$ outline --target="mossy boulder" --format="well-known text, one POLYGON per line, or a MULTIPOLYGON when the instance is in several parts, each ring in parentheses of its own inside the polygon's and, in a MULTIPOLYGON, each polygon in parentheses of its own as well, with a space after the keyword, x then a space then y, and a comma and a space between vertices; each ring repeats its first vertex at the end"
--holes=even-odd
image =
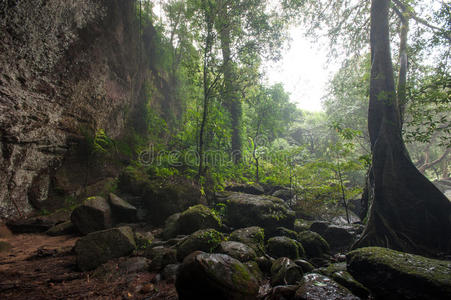
POLYGON ((176 289, 180 299, 216 299, 220 300, 241 299, 256 299, 259 288, 259 283, 248 267, 239 261, 227 255, 222 254, 194 253, 187 257, 179 268, 176 280, 176 289))
POLYGON ((228 225, 234 228, 241 228, 253 226, 259 226, 265 229, 265 233, 269 233, 278 227, 284 227, 292 230, 295 217, 295 213, 291 210, 283 200, 275 197, 263 195, 252 195, 240 193, 232 193, 225 199, 226 209, 226 220, 228 225))
POLYGON ((137 217, 137 208, 127 202, 113 193, 110 193, 108 199, 109 199, 109 203, 111 207, 114 219, 117 222, 125 222, 123 223, 132 222, 137 222, 138 218, 137 217))
POLYGON ((279 198, 285 201, 289 201, 293 197, 294 193, 288 189, 280 189, 271 194, 273 195, 272 196, 279 198))
POLYGON ((304 231, 299 233, 298 237, 298 241, 301 243, 305 250, 307 258, 320 258, 329 257, 330 253, 330 249, 329 245, 324 238, 323 238, 317 233, 310 231, 304 231))
POLYGON ((178 220, 180 217, 181 213, 177 213, 170 215, 165 221, 165 222, 161 236, 162 238, 167 240, 177 236, 177 228, 178 220))
POLYGON ((55 225, 48 230, 46 232, 47 235, 52 236, 58 236, 70 234, 71 234, 77 231, 75 227, 70 220, 59 224, 55 225))
POLYGON ((368 298, 370 294, 368 289, 364 287, 361 283, 355 280, 346 269, 346 263, 337 263, 329 265, 328 267, 318 269, 320 273, 332 279, 336 282, 350 290, 353 294, 360 297, 364 299, 368 298))
POLYGON ((315 268, 311 263, 305 260, 301 259, 298 259, 294 262, 299 266, 300 266, 304 273, 308 273, 312 272, 315 268))
POLYGON ((90 197, 85 200, 82 205, 79 206, 74 209, 71 215, 71 220, 74 225, 79 232, 83 234, 87 234, 93 232, 110 228, 113 226, 112 214, 110 206, 106 199, 102 197, 98 196, 93 196, 95 197, 90 197))
POLYGON ((295 260, 305 256, 305 252, 303 246, 297 241, 284 236, 277 237, 269 238, 267 246, 268 254, 275 258, 286 257, 295 260))
POLYGON ((275 230, 270 233, 270 235, 267 235, 267 238, 269 238, 277 236, 284 236, 297 240, 298 238, 298 233, 293 230, 288 229, 284 227, 277 227, 275 230))
POLYGON ((255 251, 247 245, 240 242, 232 241, 224 241, 222 242, 221 242, 219 247, 217 250, 218 253, 221 253, 226 254, 242 262, 245 262, 256 259, 257 256, 255 251))
POLYGON ((305 231, 309 229, 311 225, 311 221, 309 221, 302 219, 296 219, 294 222, 294 231, 299 232, 305 231))
POLYGON ((292 260, 286 257, 282 257, 273 262, 271 269, 271 286, 284 285, 288 285, 295 284, 302 280, 303 272, 301 268, 292 260))
POLYGON ((323 275, 315 273, 309 273, 304 276, 301 283, 296 291, 294 299, 317 299, 340 300, 344 299, 349 300, 359 300, 360 298, 354 295, 347 289, 331 279, 323 275))
POLYGON ((438 260, 378 247, 370 247, 353 250, 347 254, 347 268, 350 274, 357 280, 369 289, 377 298, 383 299, 451 299, 451 262, 438 260))
POLYGON ((83 271, 91 270, 113 258, 125 256, 131 253, 136 247, 132 229, 127 226, 89 233, 89 234, 77 240, 75 247, 76 259, 78 267, 83 271))
POLYGON ((177 262, 177 251, 174 249, 161 246, 157 246, 159 247, 149 248, 144 251, 144 256, 152 260, 150 266, 152 270, 159 271, 163 269, 166 266, 170 264, 176 264, 177 262))
POLYGON ((252 226, 250 227, 243 228, 235 230, 231 233, 229 238, 231 241, 235 241, 243 243, 250 247, 259 255, 264 255, 264 239, 265 241, 264 233, 264 229, 260 227, 256 226, 252 226))
POLYGON ((228 186, 224 189, 227 191, 237 192, 249 194, 258 195, 264 194, 265 190, 264 189, 260 184, 256 183, 252 183, 250 184, 236 184, 228 186))
POLYGON ((204 205, 198 204, 199 205, 192 206, 180 214, 179 218, 176 221, 176 233, 183 235, 190 234, 198 230, 210 228, 215 229, 219 229, 221 226, 221 221, 219 217, 210 209, 204 205))
POLYGON ((224 241, 224 235, 214 229, 203 229, 199 230, 188 236, 176 245, 177 251, 177 259, 181 261, 189 254, 197 250, 205 252, 212 252, 217 249, 221 242, 224 241))

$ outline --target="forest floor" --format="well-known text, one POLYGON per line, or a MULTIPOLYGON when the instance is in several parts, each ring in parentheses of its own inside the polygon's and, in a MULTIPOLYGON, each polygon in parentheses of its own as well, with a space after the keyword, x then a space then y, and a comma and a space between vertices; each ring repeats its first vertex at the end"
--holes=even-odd
POLYGON ((0 299, 25 299, 29 300, 36 299, 178 299, 174 284, 156 280, 156 273, 145 272, 129 274, 112 274, 106 278, 96 278, 92 272, 79 272, 76 268, 76 257, 72 250, 78 237, 74 236, 64 236, 52 237, 42 234, 21 234, 9 236, 0 240, 8 243, 13 247, 9 250, 0 252, 0 299))

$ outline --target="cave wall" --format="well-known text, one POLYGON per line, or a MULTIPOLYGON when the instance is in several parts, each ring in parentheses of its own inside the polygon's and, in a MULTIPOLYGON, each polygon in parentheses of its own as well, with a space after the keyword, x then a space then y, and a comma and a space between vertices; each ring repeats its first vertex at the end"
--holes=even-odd
POLYGON ((74 160, 68 159, 68 153, 83 140, 82 129, 87 128, 94 132, 101 128, 112 138, 119 137, 128 123, 128 118, 140 105, 144 74, 140 67, 138 26, 135 15, 134 0, 20 0, 1 0, 0 5, 0 218, 10 217, 27 214, 48 198, 50 186, 55 179, 55 174, 75 172, 74 160))

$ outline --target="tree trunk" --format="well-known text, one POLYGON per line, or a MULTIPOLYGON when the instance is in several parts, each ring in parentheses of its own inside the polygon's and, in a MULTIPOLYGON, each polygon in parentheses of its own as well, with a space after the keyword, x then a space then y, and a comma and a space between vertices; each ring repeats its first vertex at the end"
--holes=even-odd
POLYGON ((242 141, 241 137, 242 103, 237 91, 234 80, 235 78, 233 62, 231 55, 231 36, 229 20, 227 20, 228 11, 226 3, 221 3, 221 13, 220 20, 217 30, 219 33, 221 44, 221 49, 223 58, 224 78, 225 93, 224 98, 226 105, 230 111, 232 135, 231 139, 232 155, 233 161, 235 164, 241 162, 242 158, 242 141))
POLYGON ((367 226, 361 239, 355 244, 354 248, 369 246, 380 246, 402 251, 430 255, 436 255, 439 251, 447 252, 451 250, 451 203, 436 187, 415 168, 407 152, 402 139, 400 117, 396 95, 389 41, 389 27, 388 20, 389 0, 372 0, 371 11, 371 34, 370 38, 372 63, 370 87, 370 97, 368 123, 372 153, 374 183, 372 190, 374 197, 370 210, 367 226))

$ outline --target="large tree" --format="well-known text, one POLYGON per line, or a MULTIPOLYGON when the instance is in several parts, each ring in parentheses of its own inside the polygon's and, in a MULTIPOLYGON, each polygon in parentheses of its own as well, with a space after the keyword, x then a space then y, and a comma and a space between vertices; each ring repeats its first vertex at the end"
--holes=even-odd
POLYGON ((451 202, 426 178, 415 167, 406 150, 402 137, 401 130, 402 126, 392 64, 389 34, 389 12, 390 0, 372 0, 371 11, 371 29, 370 34, 371 56, 372 61, 370 87, 370 99, 368 117, 368 127, 370 138, 372 154, 372 185, 370 189, 373 199, 369 215, 367 226, 361 239, 356 243, 355 247, 369 246, 382 246, 403 251, 435 255, 439 251, 446 252, 451 251, 451 202))

